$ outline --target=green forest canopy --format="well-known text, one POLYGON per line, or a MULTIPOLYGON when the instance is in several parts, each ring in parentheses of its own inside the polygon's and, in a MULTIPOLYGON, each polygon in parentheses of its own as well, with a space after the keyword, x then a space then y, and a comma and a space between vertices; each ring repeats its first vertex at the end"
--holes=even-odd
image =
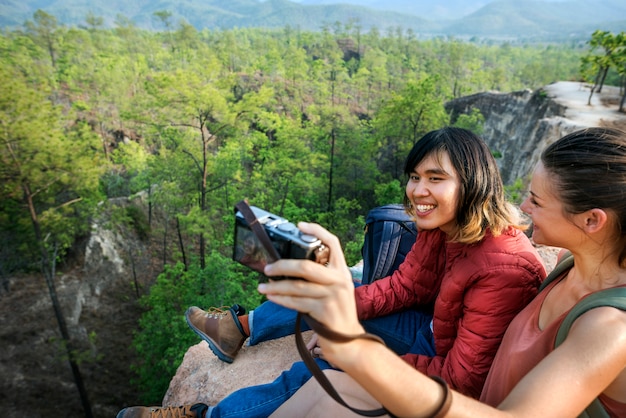
MULTIPOLYGON (((449 99, 489 90, 507 92, 527 88, 535 89, 554 81, 580 79, 582 58, 592 54, 586 45, 543 45, 477 44, 449 38, 418 40, 408 31, 362 33, 353 26, 336 26, 333 31, 309 32, 287 27, 277 30, 262 29, 198 30, 187 24, 158 33, 141 30, 119 16, 114 29, 102 29, 93 15, 81 29, 59 25, 54 17, 40 11, 22 29, 2 32, 0 40, 0 124, 0 158, 0 277, 39 266, 42 251, 53 254, 52 263, 88 231, 90 220, 109 206, 97 204, 112 198, 146 194, 151 210, 146 220, 135 210, 113 219, 112 229, 131 224, 140 232, 163 235, 164 273, 159 279, 166 286, 152 292, 158 301, 177 299, 170 309, 184 308, 204 296, 203 307, 240 297, 259 303, 249 292, 251 273, 231 263, 233 205, 241 199, 289 219, 317 221, 335 232, 344 243, 349 263, 358 260, 365 213, 377 205, 401 201, 403 192, 402 164, 407 151, 424 133, 451 123, 443 105, 449 99), (180 277, 190 271, 187 291, 169 287, 168 277, 180 277), (152 213, 158 212, 161 224, 153 220, 152 213)), ((139 373, 154 397, 162 395, 157 373, 173 373, 187 345, 186 338, 164 369, 152 368, 154 375, 139 373)), ((457 123, 480 130, 481 114, 463 116, 457 123)), ((161 357, 165 349, 150 335, 143 349, 161 357)), ((596 71, 584 71, 592 79, 600 68, 590 59, 585 60, 596 71)), ((618 74, 609 71, 606 83, 617 84, 618 74)), ((144 352, 146 364, 150 365, 151 354, 144 352)), ((165 309, 160 318, 173 314, 165 309)))

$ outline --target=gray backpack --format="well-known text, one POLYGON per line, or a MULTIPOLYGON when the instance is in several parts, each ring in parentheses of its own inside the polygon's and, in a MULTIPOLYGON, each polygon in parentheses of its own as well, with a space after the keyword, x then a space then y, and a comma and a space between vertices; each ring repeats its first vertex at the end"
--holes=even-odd
POLYGON ((403 204, 390 204, 371 209, 367 216, 366 221, 364 242, 362 248, 363 267, 362 284, 369 284, 394 272, 404 260, 406 256, 415 242, 417 235, 417 230, 414 220, 406 213, 403 204))

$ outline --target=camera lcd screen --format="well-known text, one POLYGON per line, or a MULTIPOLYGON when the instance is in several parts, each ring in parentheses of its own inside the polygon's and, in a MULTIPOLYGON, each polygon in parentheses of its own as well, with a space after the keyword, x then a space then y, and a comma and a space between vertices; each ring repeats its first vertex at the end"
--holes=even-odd
POLYGON ((238 262, 260 273, 263 273, 264 268, 272 259, 256 236, 247 225, 242 224, 239 220, 237 220, 235 234, 235 243, 233 255, 233 259, 238 262))

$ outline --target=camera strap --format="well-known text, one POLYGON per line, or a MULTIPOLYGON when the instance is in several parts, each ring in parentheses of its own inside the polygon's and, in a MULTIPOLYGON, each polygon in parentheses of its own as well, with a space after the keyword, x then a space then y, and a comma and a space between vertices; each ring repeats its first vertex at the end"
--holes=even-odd
POLYGON ((381 338, 375 335, 369 333, 365 333, 354 336, 339 333, 328 328, 323 324, 306 314, 298 312, 295 329, 295 338, 298 351, 304 363, 322 387, 336 402, 357 414, 368 417, 376 417, 386 415, 396 417, 383 407, 378 409, 364 410, 352 407, 346 403, 335 389, 330 381, 320 368, 313 358, 311 353, 307 348, 301 334, 301 318, 305 321, 313 331, 326 338, 334 341, 343 342, 347 342, 356 338, 364 338, 373 340, 384 344, 381 338))
POLYGON ((249 226, 266 251, 269 257, 268 262, 274 262, 281 258, 280 257, 276 249, 273 245, 263 226, 259 222, 246 200, 242 200, 235 205, 235 209, 241 212, 249 226))
MULTIPOLYGON (((301 320, 305 321, 313 331, 326 338, 334 341, 347 342, 356 338, 364 338, 371 339, 384 344, 381 338, 372 334, 366 333, 354 336, 343 334, 332 330, 327 327, 307 314, 298 312, 296 321, 295 332, 296 345, 299 353, 304 363, 325 391, 337 402, 341 405, 360 415, 370 417, 376 417, 386 415, 393 416, 390 412, 383 407, 378 409, 370 410, 363 410, 351 407, 344 401, 315 361, 303 340, 301 333, 301 320)), ((269 262, 277 261, 280 257, 268 236, 264 228, 259 222, 246 200, 242 200, 235 205, 235 209, 241 212, 249 226, 258 239, 264 247, 271 259, 269 262)))

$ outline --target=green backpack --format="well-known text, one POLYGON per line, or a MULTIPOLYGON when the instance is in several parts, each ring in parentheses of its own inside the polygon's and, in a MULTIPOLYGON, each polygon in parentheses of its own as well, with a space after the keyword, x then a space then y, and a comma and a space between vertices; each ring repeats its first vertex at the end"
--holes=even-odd
MULTIPOLYGON (((593 308, 603 306, 611 306, 622 310, 626 310, 626 288, 622 287, 608 289, 594 293, 576 304, 567 315, 560 327, 557 333, 555 344, 555 348, 564 341, 573 323, 579 316, 593 308)), ((572 254, 568 252, 559 262, 551 273, 546 277, 539 290, 543 290, 546 286, 565 271, 571 268, 574 264, 574 258, 572 254)), ((608 414, 597 398, 579 416, 579 418, 610 418, 608 414)))

